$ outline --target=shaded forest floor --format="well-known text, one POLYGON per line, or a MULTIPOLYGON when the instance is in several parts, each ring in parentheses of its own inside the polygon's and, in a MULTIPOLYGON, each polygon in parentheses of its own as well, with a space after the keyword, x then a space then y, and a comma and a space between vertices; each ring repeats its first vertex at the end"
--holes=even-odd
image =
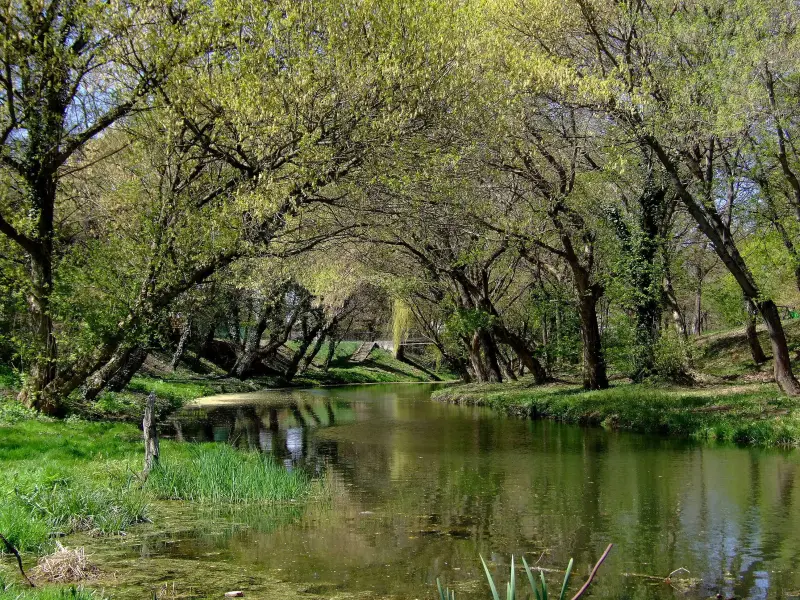
MULTIPOLYGON (((751 360, 743 329, 706 334, 693 341, 693 383, 681 384, 659 381, 636 384, 621 376, 615 377, 609 389, 589 392, 583 390, 578 381, 566 380, 538 387, 527 376, 518 381, 499 384, 470 384, 447 387, 434 393, 434 400, 452 403, 485 406, 528 418, 548 418, 565 422, 650 433, 661 433, 698 439, 730 441, 742 444, 800 446, 800 403, 783 395, 773 381, 771 361, 758 367, 751 360)), ((800 320, 787 322, 786 331, 795 361, 800 347, 800 320)), ((769 356, 769 342, 765 332, 759 331, 762 345, 769 356)))

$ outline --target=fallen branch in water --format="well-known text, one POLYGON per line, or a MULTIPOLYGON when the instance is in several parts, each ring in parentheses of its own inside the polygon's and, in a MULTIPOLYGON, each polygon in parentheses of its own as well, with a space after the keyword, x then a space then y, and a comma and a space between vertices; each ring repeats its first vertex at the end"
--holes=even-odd
POLYGON ((604 561, 611 550, 614 544, 609 544, 606 549, 597 562, 591 572, 588 579, 573 597, 572 600, 576 600, 580 598, 586 591, 589 587, 599 568, 604 561))
POLYGON ((22 560, 20 555, 18 551, 14 546, 4 535, 0 534, 0 538, 6 547, 8 551, 15 555, 18 563, 19 569, 23 577, 32 588, 36 586, 35 585, 26 574, 24 570, 22 560))

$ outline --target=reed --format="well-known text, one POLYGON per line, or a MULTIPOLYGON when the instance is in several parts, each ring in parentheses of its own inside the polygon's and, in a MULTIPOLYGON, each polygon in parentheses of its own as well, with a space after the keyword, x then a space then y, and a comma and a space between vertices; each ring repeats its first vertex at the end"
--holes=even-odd
POLYGON ((310 478, 298 471, 288 471, 268 457, 255 452, 240 451, 226 445, 209 443, 183 446, 175 444, 168 445, 166 454, 162 455, 162 462, 150 474, 145 489, 161 499, 238 503, 277 502, 290 502, 307 497, 311 487, 310 478))

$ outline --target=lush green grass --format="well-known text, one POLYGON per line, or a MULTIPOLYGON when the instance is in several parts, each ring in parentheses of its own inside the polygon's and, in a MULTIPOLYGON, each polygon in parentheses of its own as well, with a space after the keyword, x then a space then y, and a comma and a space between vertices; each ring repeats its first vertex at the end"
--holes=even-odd
POLYGON ((31 588, 26 585, 14 582, 2 572, 0 570, 0 600, 100 600, 104 597, 98 593, 71 586, 54 586, 31 588))
POLYGON ((622 384, 601 391, 585 392, 579 386, 561 385, 534 386, 531 381, 524 379, 518 382, 501 384, 475 384, 449 387, 435 392, 433 398, 440 401, 487 406, 531 418, 548 418, 570 423, 600 425, 610 428, 758 445, 800 445, 800 405, 782 395, 774 384, 748 385, 743 386, 723 385, 701 388, 622 384))
POLYGON ((196 398, 215 393, 212 387, 201 382, 183 381, 174 381, 135 376, 128 386, 128 390, 148 394, 153 391, 158 397, 182 404, 196 398))
POLYGON ((297 471, 291 472, 260 453, 239 451, 229 446, 213 444, 183 445, 169 444, 161 465, 153 470, 146 484, 146 489, 159 498, 215 502, 247 503, 262 502, 285 502, 299 500, 306 496, 310 489, 308 477, 297 471))
POLYGON ((142 467, 143 447, 139 430, 133 424, 89 422, 78 419, 59 421, 19 416, 20 411, 4 408, 3 412, 15 415, 14 422, 0 426, 0 531, 21 551, 44 553, 53 548, 53 536, 81 531, 118 533, 147 518, 149 501, 161 498, 234 502, 269 502, 304 498, 308 493, 310 482, 299 474, 290 473, 254 454, 241 453, 225 445, 211 444, 199 447, 162 440, 162 466, 142 488, 138 474, 142 467))
POLYGON ((140 450, 139 434, 135 427, 68 420, 61 422, 29 418, 17 420, 14 424, 0 427, 0 467, 4 475, 0 482, 0 529, 21 551, 46 552, 52 547, 51 534, 67 534, 79 531, 119 532, 146 518, 147 502, 143 493, 137 490, 133 473, 140 450))
MULTIPOLYGON (((753 363, 743 327, 706 333, 694 340, 693 355, 695 359, 695 370, 715 376, 730 378, 761 374, 769 378, 772 372, 772 360, 759 367, 753 363)), ((790 351, 794 357, 800 350, 800 319, 784 320, 783 324, 790 351)), ((763 325, 759 324, 757 328, 759 341, 767 356, 771 359, 771 348, 768 334, 763 325)))

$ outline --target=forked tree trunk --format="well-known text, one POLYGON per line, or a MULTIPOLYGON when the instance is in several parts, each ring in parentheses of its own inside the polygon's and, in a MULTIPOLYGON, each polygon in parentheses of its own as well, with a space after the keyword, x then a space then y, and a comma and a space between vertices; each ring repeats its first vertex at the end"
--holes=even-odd
POLYGON ((490 333, 484 329, 480 329, 479 334, 480 344, 482 348, 487 367, 487 380, 491 382, 502 382, 503 378, 498 360, 496 344, 490 333))

